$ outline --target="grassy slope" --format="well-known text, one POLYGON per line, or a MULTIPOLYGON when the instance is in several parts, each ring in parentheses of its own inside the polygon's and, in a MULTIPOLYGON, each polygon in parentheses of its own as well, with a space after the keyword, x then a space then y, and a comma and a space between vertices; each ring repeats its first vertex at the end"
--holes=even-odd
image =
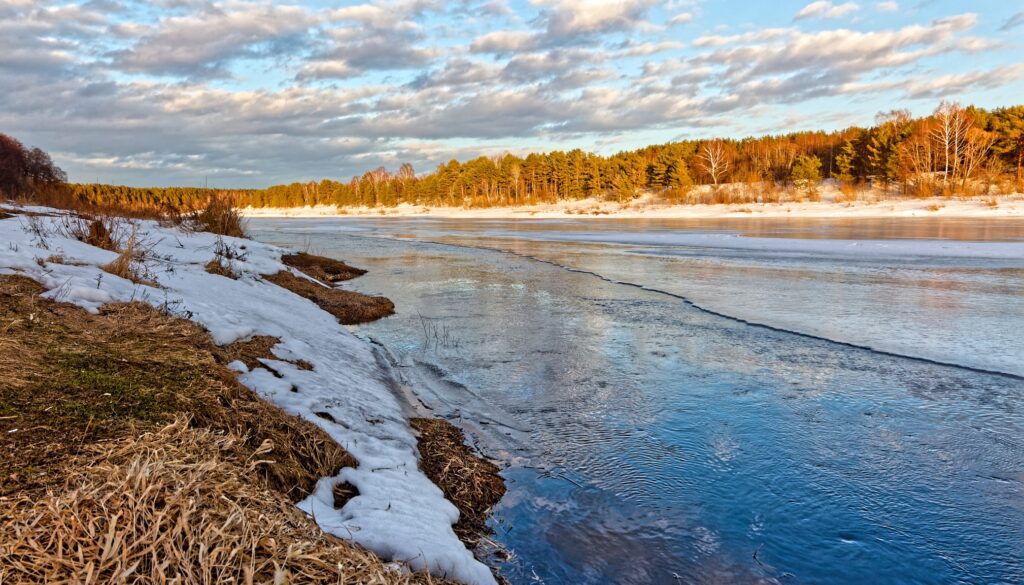
POLYGON ((100 314, 40 298, 43 288, 25 277, 0 276, 0 368, 5 372, 0 389, 0 531, 0 582, 52 582, 92 573, 95 582, 112 582, 128 570, 137 583, 154 583, 176 577, 186 583, 247 581, 318 582, 444 582, 422 574, 404 575, 389 569, 379 558, 326 534, 290 504, 308 493, 317 479, 356 462, 317 427, 272 407, 239 384, 223 364, 236 358, 252 362, 273 343, 243 344, 217 349, 203 330, 191 322, 167 316, 142 303, 110 305, 100 314))

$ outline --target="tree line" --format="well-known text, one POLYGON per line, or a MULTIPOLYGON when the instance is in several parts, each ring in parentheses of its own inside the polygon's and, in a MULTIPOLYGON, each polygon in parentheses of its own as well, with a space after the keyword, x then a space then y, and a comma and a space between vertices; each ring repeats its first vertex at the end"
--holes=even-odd
POLYGON ((696 185, 746 184, 757 200, 768 201, 768 192, 789 186, 810 191, 824 178, 836 179, 842 187, 871 186, 914 196, 987 194, 997 184, 1020 191, 1024 182, 1024 105, 987 110, 943 101, 929 116, 914 118, 904 109, 879 114, 870 128, 853 127, 837 131, 811 131, 737 139, 686 140, 603 156, 577 149, 519 156, 510 154, 443 163, 432 172, 420 175, 407 162, 393 172, 381 167, 345 181, 325 180, 271 186, 265 189, 221 190, 194 188, 140 188, 87 184, 69 185, 73 198, 92 203, 182 209, 196 209, 218 193, 231 196, 237 205, 259 207, 299 207, 309 205, 388 207, 404 203, 427 206, 484 207, 522 205, 598 197, 626 202, 646 192, 657 192, 676 202, 694 201, 684 196, 696 185))
POLYGON ((0 193, 13 198, 25 197, 46 186, 63 184, 67 179, 66 173, 54 164, 49 154, 38 148, 27 148, 18 140, 0 132, 0 193))
POLYGON ((836 179, 843 186, 872 185, 917 196, 979 194, 998 181, 1009 181, 1018 191, 1024 178, 1024 105, 988 110, 944 102, 930 115, 914 119, 905 109, 879 114, 873 127, 854 127, 832 132, 813 131, 737 139, 686 140, 603 156, 576 149, 518 156, 509 154, 443 163, 429 174, 417 175, 408 163, 393 173, 382 167, 343 182, 331 180, 275 186, 246 194, 243 203, 257 207, 293 207, 322 204, 342 206, 392 206, 402 203, 430 206, 507 206, 604 197, 625 202, 649 191, 681 195, 696 185, 751 184, 758 187, 788 185, 811 190, 822 178, 836 179))

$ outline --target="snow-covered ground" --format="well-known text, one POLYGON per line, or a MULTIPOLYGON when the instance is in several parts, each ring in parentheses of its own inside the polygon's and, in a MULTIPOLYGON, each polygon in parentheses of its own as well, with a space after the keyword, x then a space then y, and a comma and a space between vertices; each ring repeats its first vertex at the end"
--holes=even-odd
POLYGON ((989 197, 963 200, 953 198, 905 199, 885 198, 877 192, 864 193, 861 200, 847 203, 834 201, 839 193, 834 187, 826 186, 822 188, 822 202, 792 202, 768 204, 731 204, 667 205, 659 202, 650 194, 626 204, 589 199, 527 206, 472 209, 457 207, 428 207, 406 204, 385 208, 339 208, 335 206, 322 206, 295 208, 248 208, 242 211, 248 217, 284 218, 288 217, 303 218, 339 216, 475 218, 480 219, 525 218, 639 218, 662 219, 771 218, 879 218, 902 217, 989 218, 1024 218, 1024 195, 1018 194, 994 197, 995 206, 990 205, 989 197))
POLYGON ((418 468, 416 442, 397 399, 369 347, 311 302, 259 277, 289 269, 279 261, 285 250, 246 239, 221 238, 244 257, 230 261, 238 280, 207 273, 203 267, 214 257, 221 237, 206 233, 188 233, 147 221, 135 222, 140 245, 147 250, 147 277, 155 286, 134 283, 101 270, 118 255, 83 243, 67 235, 67 218, 17 215, 0 221, 0 274, 20 274, 33 278, 49 289, 45 296, 96 311, 102 304, 123 301, 142 301, 189 318, 206 327, 219 345, 260 334, 282 339, 272 352, 283 361, 268 361, 281 378, 262 367, 249 371, 239 361, 231 365, 240 372, 240 381, 271 402, 320 426, 359 461, 358 468, 344 468, 337 477, 321 479, 314 494, 298 504, 326 531, 369 548, 384 558, 406 561, 415 569, 425 569, 471 584, 495 584, 489 568, 477 561, 458 539, 450 526, 458 520, 458 511, 418 468), (341 510, 334 509, 332 487, 347 481, 360 491, 341 510), (301 359, 312 363, 314 370, 302 370, 286 360, 301 359))

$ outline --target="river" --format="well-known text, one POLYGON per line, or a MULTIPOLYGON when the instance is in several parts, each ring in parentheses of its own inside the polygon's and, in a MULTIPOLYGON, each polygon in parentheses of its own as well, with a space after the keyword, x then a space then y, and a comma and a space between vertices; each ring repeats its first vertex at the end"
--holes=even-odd
POLYGON ((502 463, 509 492, 494 513, 495 562, 513 583, 936 583, 1023 583, 1024 575, 1024 222, 988 220, 739 221, 331 219, 249 220, 256 239, 337 257, 371 272, 343 286, 392 298, 398 314, 355 329, 389 359, 395 373, 433 413, 455 420, 485 452, 502 463))

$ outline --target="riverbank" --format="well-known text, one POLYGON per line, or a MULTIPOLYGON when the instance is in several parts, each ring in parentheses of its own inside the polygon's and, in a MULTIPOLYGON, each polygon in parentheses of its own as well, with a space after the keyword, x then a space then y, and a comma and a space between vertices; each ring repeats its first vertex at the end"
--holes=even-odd
POLYGON ((0 214, 0 309, 5 377, 0 402, 0 428, 5 444, 0 491, 4 535, 0 579, 31 583, 91 574, 103 581, 130 574, 147 583, 173 578, 192 583, 202 575, 236 581, 417 583, 434 582, 495 583, 490 570, 475 559, 453 530, 461 511, 443 496, 459 490, 429 470, 443 454, 413 430, 370 349, 341 326, 391 314, 391 301, 333 287, 333 283, 359 274, 359 270, 240 238, 224 237, 154 222, 104 218, 110 249, 87 244, 98 231, 93 220, 57 210, 6 206, 0 214))
POLYGON ((884 198, 875 193, 862 194, 858 199, 846 202, 835 188, 823 188, 821 201, 680 205, 667 204, 647 195, 626 204, 592 199, 513 207, 472 208, 452 207, 427 207, 404 204, 393 207, 377 207, 341 208, 334 206, 321 206, 294 208, 246 208, 240 211, 247 217, 283 218, 348 217, 425 217, 461 219, 508 219, 519 218, 552 219, 583 218, 676 219, 779 218, 830 218, 869 219, 915 217, 926 218, 1024 218, 1024 194, 962 199, 938 197, 930 198, 884 198))

